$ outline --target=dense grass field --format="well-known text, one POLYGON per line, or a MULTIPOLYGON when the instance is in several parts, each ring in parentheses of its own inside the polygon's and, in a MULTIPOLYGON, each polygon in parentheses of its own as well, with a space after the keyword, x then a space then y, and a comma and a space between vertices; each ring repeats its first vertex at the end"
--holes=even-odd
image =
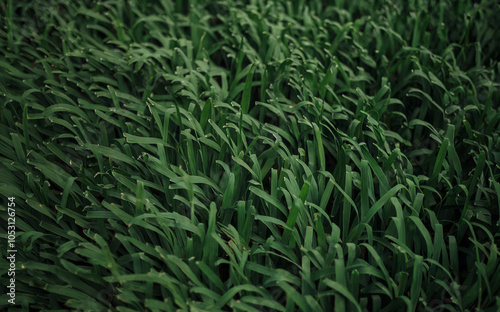
POLYGON ((5 311, 300 311, 500 311, 500 7, 497 1, 418 0, 282 1, 177 0, 127 1, 40 0, 28 1, 5 0, 1 2, 0 51, 0 147, 1 281, 0 310, 5 311), (14 272, 8 258, 12 245, 16 247, 14 272), (8 294, 12 276, 15 280, 15 302, 8 294))

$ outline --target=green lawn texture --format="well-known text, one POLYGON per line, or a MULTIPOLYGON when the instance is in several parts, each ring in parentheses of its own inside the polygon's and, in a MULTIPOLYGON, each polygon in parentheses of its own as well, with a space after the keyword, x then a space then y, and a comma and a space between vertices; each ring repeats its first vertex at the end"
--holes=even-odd
POLYGON ((153 0, 149 1, 3 0, 0 11, 0 114, 1 274, 0 309, 7 311, 478 311, 500 312, 500 8, 497 1, 418 0, 310 1, 153 0), (16 197, 16 306, 7 303, 7 197, 16 197))

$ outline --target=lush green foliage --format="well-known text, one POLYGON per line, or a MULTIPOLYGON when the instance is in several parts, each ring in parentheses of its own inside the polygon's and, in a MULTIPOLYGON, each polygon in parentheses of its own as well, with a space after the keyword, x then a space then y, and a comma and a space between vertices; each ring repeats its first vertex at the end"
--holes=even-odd
MULTIPOLYGON (((139 1, 3 1, 0 48, 5 57, 0 60, 0 194, 17 198, 17 301, 19 310, 142 311, 401 311, 498 311, 500 307, 500 166, 500 44, 500 9, 496 1, 416 0, 287 1, 171 0, 139 1)), ((1 242, 2 285, 6 285, 5 247, 1 242)), ((7 307, 7 296, 2 294, 0 306, 7 307)), ((3 205, 2 220, 8 219, 3 205)))

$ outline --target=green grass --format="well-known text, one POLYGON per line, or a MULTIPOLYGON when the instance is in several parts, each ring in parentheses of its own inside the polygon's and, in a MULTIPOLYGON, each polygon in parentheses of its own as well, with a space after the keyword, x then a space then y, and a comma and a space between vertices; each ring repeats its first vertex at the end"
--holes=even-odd
MULTIPOLYGON (((7 242, 7 197, 16 197, 16 306, 9 305, 5 294, 0 295, 0 307, 12 311, 408 311, 498 311, 500 307, 500 67, 500 7, 496 1, 384 1, 261 1, 192 0, 188 1, 18 1, 6 0, 1 3, 0 49, 4 58, 0 59, 0 192, 2 196, 2 240, 7 242)), ((2 285, 8 285, 6 249, 1 243, 2 285)))

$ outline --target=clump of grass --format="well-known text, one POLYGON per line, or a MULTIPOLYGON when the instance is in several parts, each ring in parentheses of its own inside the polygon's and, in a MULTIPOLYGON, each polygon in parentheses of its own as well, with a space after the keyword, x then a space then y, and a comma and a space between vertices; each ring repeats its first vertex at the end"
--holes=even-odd
POLYGON ((0 62, 1 113, 0 118, 0 194, 18 198, 17 307, 10 307, 4 294, 0 305, 11 310, 144 311, 451 311, 498 311, 500 303, 499 231, 500 227, 499 50, 495 40, 500 35, 499 8, 495 1, 338 1, 334 3, 317 1, 83 1, 6 2, 0 31, 0 48, 5 56, 0 62))

